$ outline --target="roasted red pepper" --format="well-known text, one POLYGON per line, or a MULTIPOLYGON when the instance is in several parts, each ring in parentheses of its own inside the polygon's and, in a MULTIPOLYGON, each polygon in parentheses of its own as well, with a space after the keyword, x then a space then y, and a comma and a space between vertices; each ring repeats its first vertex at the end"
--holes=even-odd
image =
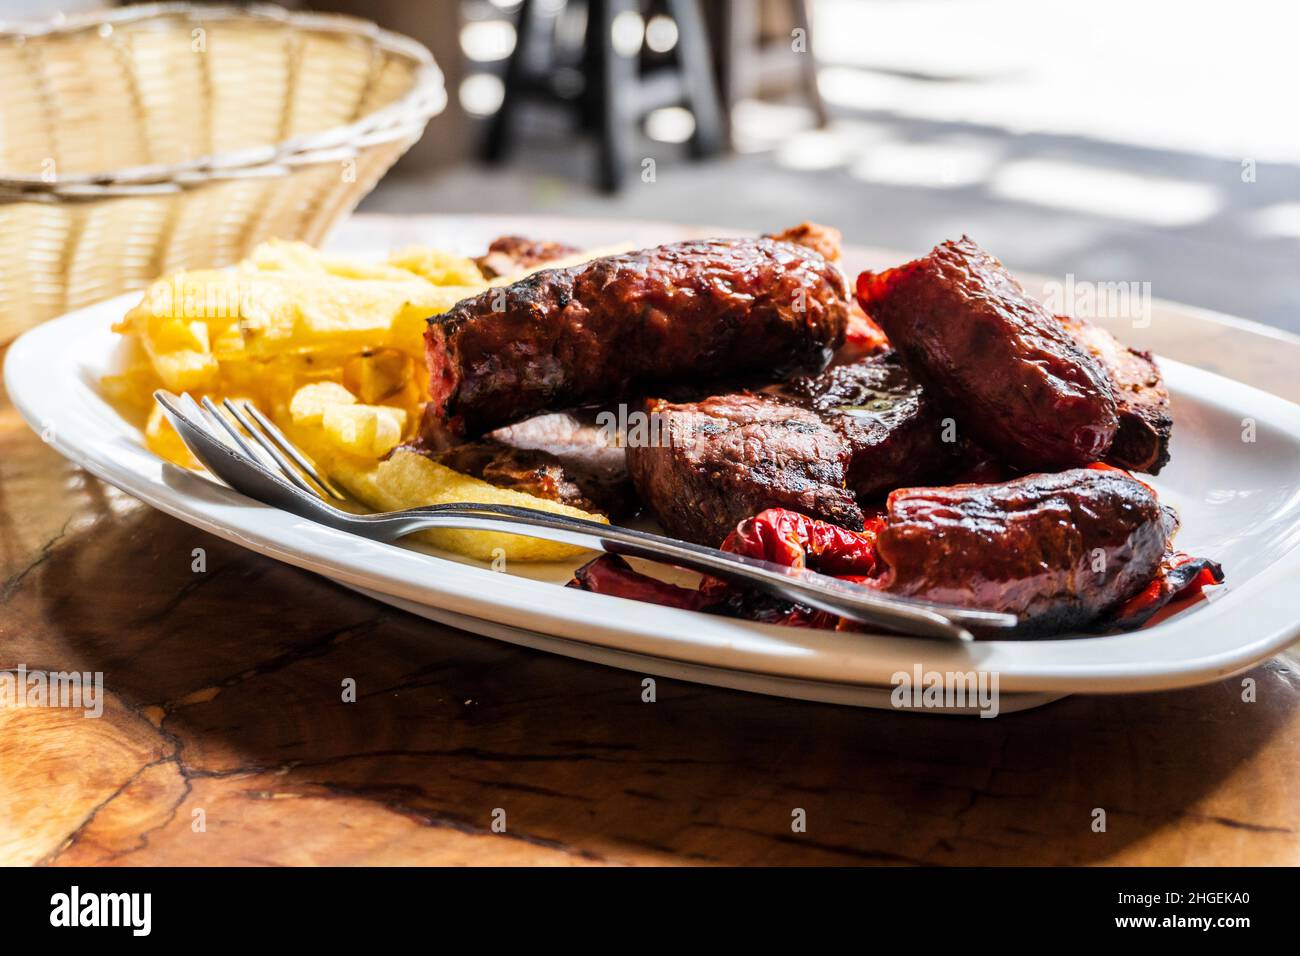
POLYGON ((623 557, 605 554, 589 562, 578 569, 568 586, 597 593, 615 596, 689 610, 701 610, 717 602, 717 598, 700 591, 682 587, 651 577, 633 569, 623 557))
POLYGON ((853 361, 888 350, 890 346, 883 330, 854 302, 850 308, 844 344, 836 356, 836 362, 853 361))
POLYGON ((1140 592, 1111 613, 1100 625, 1101 629, 1133 630, 1147 623, 1159 612, 1176 602, 1187 601, 1199 597, 1205 587, 1224 583, 1224 576, 1221 565, 1208 559, 1193 557, 1183 552, 1170 552, 1163 561, 1157 576, 1140 592))
MULTIPOLYGON (((865 519, 863 532, 853 531, 785 509, 769 509, 741 522, 722 544, 721 549, 789 567, 804 568, 859 583, 866 580, 876 568, 875 538, 884 520, 878 517, 865 519)), ((836 630, 843 625, 842 619, 833 614, 741 589, 719 579, 705 578, 700 590, 719 599, 718 611, 736 616, 768 623, 836 630)))
MULTIPOLYGON (((875 536, 883 521, 880 517, 868 519, 863 532, 853 531, 785 509, 769 509, 741 522, 722 544, 721 549, 789 567, 806 568, 857 582, 865 581, 875 570, 875 536)), ((621 558, 605 554, 580 568, 568 586, 690 610, 705 610, 769 623, 834 629, 842 625, 838 616, 741 589, 719 579, 705 577, 698 591, 682 588, 635 571, 621 558)))
POLYGON ((831 575, 864 578, 871 575, 875 568, 875 537, 884 523, 881 517, 866 518, 863 532, 853 531, 785 509, 769 509, 741 522, 722 544, 722 550, 757 558, 790 567, 807 568, 831 575))

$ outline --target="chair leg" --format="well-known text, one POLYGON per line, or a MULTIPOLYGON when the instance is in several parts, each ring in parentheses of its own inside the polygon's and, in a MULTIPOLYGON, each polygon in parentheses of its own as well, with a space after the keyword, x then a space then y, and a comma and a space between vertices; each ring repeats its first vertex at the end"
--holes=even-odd
POLYGON ((723 129, 705 25, 697 0, 667 0, 666 7, 678 26, 677 54, 686 92, 687 104, 694 116, 696 127, 691 143, 692 154, 698 158, 717 155, 723 147, 723 129))
POLYGON ((758 35, 757 5, 752 0, 719 0, 714 4, 706 5, 705 10, 709 17, 720 107, 720 121, 724 148, 729 151, 735 148, 733 125, 735 107, 740 100, 753 95, 758 35))
POLYGON ((538 21, 533 0, 523 0, 518 15, 516 45, 508 61, 503 81, 504 89, 501 107, 492 118, 483 142, 482 155, 485 162, 498 163, 504 160, 510 151, 516 107, 529 67, 530 52, 535 44, 538 21))
POLYGON ((804 53, 800 54, 801 74, 801 83, 806 98, 816 118, 817 126, 821 128, 829 125, 829 115, 819 89, 817 74, 817 62, 813 53, 809 11, 807 0, 793 0, 793 14, 796 26, 803 30, 807 47, 804 53))
POLYGON ((591 0, 588 15, 588 47, 598 68, 599 91, 596 97, 599 135, 598 179, 600 189, 609 192, 619 191, 628 170, 633 148, 633 122, 631 98, 637 79, 637 62, 635 58, 620 55, 613 46, 612 32, 614 19, 622 12, 633 9, 633 0, 591 0))

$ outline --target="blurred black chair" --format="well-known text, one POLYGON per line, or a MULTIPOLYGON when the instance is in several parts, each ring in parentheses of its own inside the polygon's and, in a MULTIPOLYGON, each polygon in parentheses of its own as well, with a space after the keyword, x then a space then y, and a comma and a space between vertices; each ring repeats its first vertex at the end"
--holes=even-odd
POLYGON ((492 163, 504 159, 509 151, 520 104, 526 100, 559 104, 575 113, 580 131, 595 132, 599 148, 598 177, 600 188, 615 192, 622 184, 632 162, 638 124, 651 111, 667 106, 684 105, 694 115, 695 127, 688 145, 696 159, 720 153, 725 139, 706 27, 698 0, 655 0, 649 4, 630 0, 589 0, 565 3, 524 0, 518 15, 517 42, 506 68, 503 101, 488 130, 483 157, 492 163), (622 13, 641 13, 646 20, 658 12, 671 17, 678 27, 677 43, 663 55, 655 56, 642 45, 640 53, 630 56, 619 53, 614 44, 614 20, 622 13), (565 24, 584 23, 577 36, 565 36, 565 24))
POLYGON ((705 5, 717 74, 717 82, 722 106, 723 134, 728 147, 732 147, 731 118, 739 100, 770 94, 799 93, 813 114, 818 128, 828 124, 828 115, 818 87, 816 62, 812 52, 811 26, 808 0, 713 0, 705 5))

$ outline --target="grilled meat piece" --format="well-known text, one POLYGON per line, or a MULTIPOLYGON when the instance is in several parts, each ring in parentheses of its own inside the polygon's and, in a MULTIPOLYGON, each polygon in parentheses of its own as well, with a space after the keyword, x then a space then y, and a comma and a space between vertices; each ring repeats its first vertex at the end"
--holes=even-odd
POLYGON ((852 528, 861 528, 861 512, 846 503, 868 501, 900 485, 943 478, 954 466, 953 447, 942 442, 942 426, 915 380, 893 355, 882 355, 761 389, 760 393, 730 392, 697 402, 652 401, 648 407, 659 420, 658 443, 628 445, 628 470, 643 502, 658 515, 666 530, 690 540, 716 545, 741 520, 770 507, 781 507, 838 524, 847 524, 842 516, 852 514, 852 528))
MULTIPOLYGON (((965 601, 974 606, 1024 613, 1018 631, 988 630, 988 638, 1029 637, 1079 624, 1094 632, 1136 629, 1174 601, 1193 598, 1225 578, 1217 562, 1170 550, 1178 516, 1168 507, 1153 508, 1138 490, 1147 487, 1115 468, 1107 474, 1136 487, 1101 488, 1090 482, 1078 490, 1083 497, 1071 499, 1037 482, 1059 476, 1041 475, 1018 479, 1019 490, 1003 484, 965 494, 966 489, 911 489, 899 493, 900 532, 907 537, 898 549, 912 559, 911 589, 899 586, 900 577, 885 564, 880 545, 889 517, 868 517, 861 532, 850 531, 779 508, 742 520, 720 549, 791 567, 805 567, 871 587, 891 589, 924 598, 965 601), (964 539, 975 532, 981 557, 1001 551, 1019 553, 1028 540, 1036 550, 1023 564, 1046 555, 1047 562, 1031 568, 1037 579, 1004 579, 999 573, 1021 568, 1000 557, 991 576, 977 558, 948 570, 944 539, 949 527, 957 527, 964 539), (1119 512, 1129 542, 1116 544, 1118 536, 1103 543, 1092 522, 1075 520, 1077 512, 1088 514, 1100 504, 1112 515, 1119 512), (1096 543, 1085 564, 1097 583, 1083 588, 1060 586, 1080 566, 1078 548, 1096 543), (1140 567, 1152 556, 1151 538, 1163 536, 1165 550, 1151 579, 1142 581, 1140 567), (974 564, 975 576, 963 578, 974 564), (1122 596, 1136 582, 1132 595, 1122 596)), ((579 569, 569 587, 675 607, 792 626, 855 630, 864 626, 830 614, 705 576, 698 591, 677 587, 634 570, 619 557, 605 554, 579 569)), ((1087 476, 1108 465, 1079 470, 1087 476)))
POLYGON ((1020 616, 1026 634, 1066 630, 1087 624, 1141 591, 1158 571, 1173 527, 1149 487, 1119 470, 1091 468, 1027 476, 999 484, 900 489, 888 496, 886 525, 877 538, 878 559, 887 567, 880 585, 892 593, 976 608, 1009 612, 1020 616))
POLYGON ((849 310, 844 280, 838 269, 807 248, 768 239, 690 241, 604 258, 569 269, 540 271, 510 285, 462 301, 443 316, 431 318, 426 337, 432 411, 423 421, 448 436, 475 435, 550 408, 565 407, 625 394, 637 383, 821 366, 843 339, 849 310))
POLYGON ((1116 402, 1107 376, 1093 356, 1079 346, 1057 318, 1030 298, 999 262, 966 237, 941 244, 927 256, 881 273, 862 272, 857 281, 857 298, 868 316, 880 324, 894 347, 940 407, 981 444, 1024 471, 1051 470, 1087 464, 1105 456, 1118 426, 1116 402))
MULTIPOLYGON (((856 301, 852 301, 845 337, 845 343, 836 355, 836 361, 852 361, 888 350, 889 346, 884 333, 877 324, 868 317, 856 301)), ((818 252, 829 262, 839 264, 841 257, 842 233, 837 229, 807 221, 780 233, 770 234, 768 238, 800 245, 818 252)))
POLYGON ((843 437, 813 412, 771 397, 737 392, 679 406, 658 400, 648 403, 657 441, 627 447, 627 469, 643 503, 653 510, 667 533, 691 541, 717 547, 741 520, 768 508, 785 508, 850 528, 862 528, 863 516, 851 492, 844 486, 851 452, 843 437))
POLYGON ((842 232, 835 228, 806 221, 798 225, 779 233, 769 234, 764 237, 801 246, 816 252, 829 262, 838 263, 841 256, 842 232))
POLYGON ((943 422, 919 384, 894 353, 887 352, 850 364, 833 366, 816 376, 801 377, 764 391, 808 408, 839 432, 850 447, 850 462, 846 478, 848 486, 862 503, 904 484, 936 480, 948 474, 954 465, 955 445, 942 442, 943 422))
POLYGON ((588 511, 603 511, 585 492, 578 482, 572 479, 556 456, 541 450, 515 448, 490 439, 482 439, 455 447, 432 456, 434 460, 455 470, 495 485, 566 504, 588 511))
POLYGON ((639 506, 627 474, 624 451, 615 437, 596 424, 591 409, 571 412, 546 414, 493 432, 483 438, 427 455, 441 464, 490 483, 600 513, 615 519, 633 515, 639 506))
POLYGON ((554 241, 537 240, 512 235, 497 238, 489 245, 487 254, 474 260, 482 273, 489 279, 523 272, 545 263, 574 255, 580 251, 577 247, 554 241))
POLYGON ((1060 320, 1076 341, 1094 357, 1108 375, 1117 404, 1118 427, 1105 461, 1127 469, 1157 474, 1170 459, 1169 446, 1173 425, 1168 391, 1151 353, 1126 347, 1107 331, 1083 319, 1061 316, 1060 320))

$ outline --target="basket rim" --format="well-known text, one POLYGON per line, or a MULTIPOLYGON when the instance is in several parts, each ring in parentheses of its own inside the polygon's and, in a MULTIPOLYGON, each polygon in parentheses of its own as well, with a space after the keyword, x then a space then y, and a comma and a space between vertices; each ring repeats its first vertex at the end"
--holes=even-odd
POLYGON ((445 107, 447 99, 443 75, 429 50, 415 39, 382 28, 371 21, 343 14, 290 11, 273 4, 254 4, 244 7, 162 2, 68 15, 31 23, 0 22, 0 41, 15 39, 21 43, 35 38, 111 30, 117 25, 176 18, 197 25, 209 22, 250 21, 285 25, 304 32, 331 33, 365 39, 383 52, 408 59, 416 65, 412 87, 402 97, 352 122, 262 146, 212 153, 182 163, 141 165, 47 178, 38 174, 0 175, 0 203, 19 201, 49 201, 175 191, 212 181, 280 174, 292 167, 338 161, 369 147, 406 138, 412 142, 420 136, 427 121, 445 107))

